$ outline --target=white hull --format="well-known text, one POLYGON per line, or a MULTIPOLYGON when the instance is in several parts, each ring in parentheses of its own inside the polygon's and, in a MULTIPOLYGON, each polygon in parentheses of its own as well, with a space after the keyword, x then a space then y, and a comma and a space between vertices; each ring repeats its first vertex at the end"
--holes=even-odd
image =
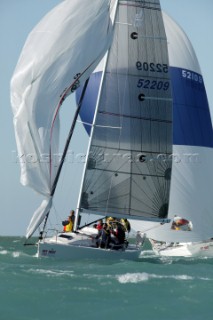
POLYGON ((170 245, 166 245, 165 243, 162 244, 158 242, 152 241, 154 240, 149 239, 151 243, 153 251, 158 255, 162 256, 181 257, 213 257, 213 240, 206 241, 200 242, 182 243, 170 245))
POLYGON ((60 233, 55 236, 50 238, 46 238, 38 242, 38 257, 52 257, 60 259, 76 260, 91 259, 100 260, 98 259, 115 260, 123 259, 128 260, 136 260, 139 258, 141 250, 135 245, 131 245, 129 244, 127 249, 121 249, 117 250, 105 249, 97 248, 94 242, 88 235, 76 233, 60 233))

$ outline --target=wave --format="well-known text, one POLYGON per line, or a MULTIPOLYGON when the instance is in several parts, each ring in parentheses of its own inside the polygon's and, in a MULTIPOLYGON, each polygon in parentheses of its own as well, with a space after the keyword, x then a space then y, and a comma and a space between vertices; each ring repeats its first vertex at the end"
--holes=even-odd
POLYGON ((6 250, 2 250, 1 249, 0 254, 4 255, 8 254, 8 251, 6 250))
POLYGON ((42 269, 36 269, 32 268, 28 270, 26 270, 27 273, 40 274, 44 274, 49 277, 59 277, 63 276, 64 278, 64 276, 73 277, 74 275, 73 271, 69 270, 65 271, 67 270, 58 270, 42 269))
POLYGON ((121 283, 137 283, 147 281, 153 279, 171 279, 183 281, 200 280, 207 281, 211 280, 212 281, 213 279, 211 279, 203 277, 194 277, 187 275, 163 275, 151 274, 144 272, 142 273, 127 273, 122 275, 118 275, 116 276, 117 280, 121 283))

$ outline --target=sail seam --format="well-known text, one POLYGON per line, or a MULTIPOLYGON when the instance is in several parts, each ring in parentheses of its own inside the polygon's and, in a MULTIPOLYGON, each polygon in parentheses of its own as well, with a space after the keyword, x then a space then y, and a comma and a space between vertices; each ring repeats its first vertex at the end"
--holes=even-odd
MULTIPOLYGON (((158 7, 159 8, 150 6, 149 6, 145 4, 144 5, 142 4, 138 5, 140 4, 138 4, 122 3, 121 1, 120 5, 123 6, 133 7, 147 9, 161 11, 161 9, 159 7, 159 4, 156 4, 158 7)), ((156 5, 154 4, 156 3, 152 3, 150 2, 151 5, 156 5)))
MULTIPOLYGON (((144 176, 155 177, 159 177, 164 178, 164 175, 160 175, 154 174, 156 175, 148 174, 143 173, 145 174, 139 173, 132 173, 132 176, 144 176)), ((114 170, 110 170, 101 168, 102 169, 96 168, 94 169, 97 171, 112 172, 114 173, 115 172, 114 170)), ((129 175, 129 173, 124 171, 117 171, 119 170, 115 171, 121 174, 125 174, 129 175)))
POLYGON ((170 120, 157 119, 146 117, 131 116, 131 115, 115 113, 103 111, 98 111, 99 114, 108 115, 118 117, 123 117, 133 119, 143 120, 148 121, 164 123, 172 123, 172 121, 170 120))
MULTIPOLYGON (((135 154, 135 152, 142 153, 154 154, 158 154, 160 153, 156 151, 138 150, 135 149, 134 152, 135 154)), ((120 147, 118 152, 121 151, 129 151, 129 149, 121 148, 120 147)), ((118 150, 118 148, 114 147, 109 147, 106 149, 111 150, 109 149, 114 150, 118 150)), ((101 148, 104 146, 96 144, 95 143, 95 147, 101 148)), ((172 154, 169 152, 164 152, 163 154, 168 155, 172 154)))

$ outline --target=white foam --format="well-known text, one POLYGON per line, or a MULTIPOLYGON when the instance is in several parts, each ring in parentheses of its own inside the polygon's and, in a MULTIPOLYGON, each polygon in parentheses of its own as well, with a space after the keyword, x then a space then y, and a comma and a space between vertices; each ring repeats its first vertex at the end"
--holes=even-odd
POLYGON ((15 259, 16 258, 20 256, 22 254, 19 252, 13 252, 12 255, 15 259))
POLYGON ((136 283, 146 281, 148 281, 150 276, 149 275, 148 273, 125 273, 127 274, 116 276, 116 277, 120 283, 136 283))
POLYGON ((117 275, 116 277, 120 283, 137 283, 147 281, 151 279, 167 279, 184 280, 192 280, 195 278, 187 275, 165 275, 149 274, 145 272, 142 273, 128 273, 121 275, 117 275))
POLYGON ((4 255, 8 253, 8 251, 6 250, 2 250, 1 252, 0 250, 0 254, 4 255))
POLYGON ((52 276, 56 277, 65 276, 73 277, 74 275, 73 276, 73 271, 56 270, 37 269, 30 269, 26 272, 37 274, 44 274, 48 276, 52 276))

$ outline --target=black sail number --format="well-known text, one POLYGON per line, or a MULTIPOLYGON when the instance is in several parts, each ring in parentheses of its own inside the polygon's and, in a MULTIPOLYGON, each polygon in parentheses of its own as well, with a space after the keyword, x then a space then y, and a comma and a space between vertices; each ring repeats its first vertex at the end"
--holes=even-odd
POLYGON ((166 64, 157 63, 151 62, 150 63, 146 62, 137 61, 136 63, 136 67, 138 71, 153 72, 164 73, 168 73, 168 65, 166 64))
POLYGON ((137 86, 138 88, 149 89, 156 90, 154 89, 161 90, 167 91, 169 89, 170 85, 169 81, 155 80, 144 79, 140 78, 139 80, 138 78, 137 86))

